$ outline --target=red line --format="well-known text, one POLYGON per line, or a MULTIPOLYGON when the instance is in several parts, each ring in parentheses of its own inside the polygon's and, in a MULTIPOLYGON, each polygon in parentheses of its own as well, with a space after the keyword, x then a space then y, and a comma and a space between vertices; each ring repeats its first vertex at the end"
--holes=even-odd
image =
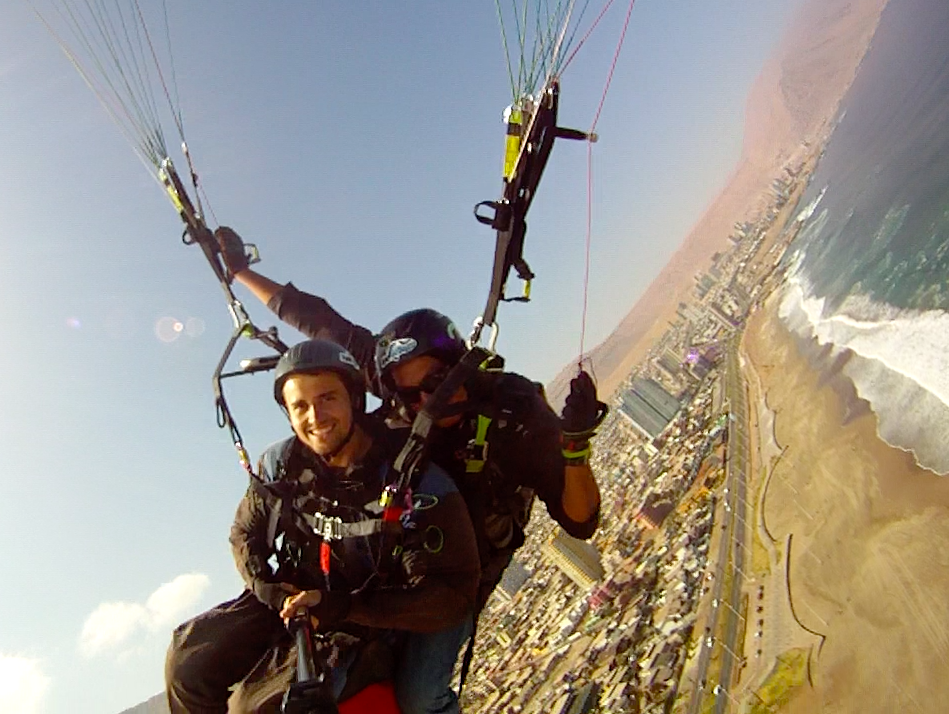
POLYGON ((583 37, 573 50, 562 66, 560 72, 561 74, 571 62, 579 50, 590 36, 600 21, 612 4, 614 0, 609 0, 602 9, 599 14, 583 37))
MULTIPOLYGON (((592 227, 593 180, 592 175, 592 155, 593 141, 588 143, 587 178, 587 221, 585 247, 585 269, 583 285, 583 304, 581 324, 580 346, 578 358, 578 368, 582 369, 584 357, 586 324, 587 320, 592 227)), ((591 135, 595 133, 595 129, 602 111, 612 80, 621 50, 625 40, 632 11, 636 0, 630 0, 623 27, 611 65, 601 98, 589 131, 591 135)), ((573 53, 568 60, 573 58, 573 53)))

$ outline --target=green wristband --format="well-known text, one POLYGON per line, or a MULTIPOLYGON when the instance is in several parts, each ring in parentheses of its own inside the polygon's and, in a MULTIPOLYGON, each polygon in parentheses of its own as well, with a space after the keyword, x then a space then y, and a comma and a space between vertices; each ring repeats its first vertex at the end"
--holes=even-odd
POLYGON ((582 446, 578 445, 569 450, 564 448, 562 452, 566 465, 571 466, 580 466, 588 464, 591 451, 591 447, 589 442, 582 446))

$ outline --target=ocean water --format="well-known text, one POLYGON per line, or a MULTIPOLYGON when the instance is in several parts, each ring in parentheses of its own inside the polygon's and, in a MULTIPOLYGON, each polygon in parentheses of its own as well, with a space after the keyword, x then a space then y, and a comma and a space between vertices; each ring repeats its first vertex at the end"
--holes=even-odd
POLYGON ((846 353, 842 370, 879 418, 879 433, 888 443, 912 452, 921 466, 941 474, 949 474, 949 2, 945 0, 889 0, 871 45, 844 100, 834 130, 802 201, 799 215, 810 215, 788 253, 791 267, 779 310, 783 321, 801 336, 815 338, 835 359, 846 353))

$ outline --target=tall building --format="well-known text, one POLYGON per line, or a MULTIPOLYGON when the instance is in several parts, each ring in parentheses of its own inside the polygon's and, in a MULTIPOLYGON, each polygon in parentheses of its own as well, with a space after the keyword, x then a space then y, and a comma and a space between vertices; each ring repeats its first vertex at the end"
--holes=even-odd
POLYGON ((529 578, 531 574, 519 560, 512 560, 502 575, 499 585, 496 591, 500 597, 506 600, 511 600, 529 578))
POLYGON ((666 349, 656 364, 670 376, 674 378, 678 375, 681 367, 681 361, 678 356, 673 351, 666 349))
POLYGON ((681 407, 680 402, 653 379, 636 378, 630 388, 621 393, 618 407, 621 414, 631 421, 633 426, 650 440, 655 439, 673 419, 681 407))
POLYGON ((659 528, 665 519, 674 509, 674 505, 669 500, 659 501, 650 497, 635 517, 651 528, 659 528))
POLYGON ((542 553, 549 558, 562 571, 582 588, 588 590, 598 581, 602 579, 605 573, 601 561, 599 552, 592 544, 572 537, 558 528, 553 537, 542 547, 542 553))

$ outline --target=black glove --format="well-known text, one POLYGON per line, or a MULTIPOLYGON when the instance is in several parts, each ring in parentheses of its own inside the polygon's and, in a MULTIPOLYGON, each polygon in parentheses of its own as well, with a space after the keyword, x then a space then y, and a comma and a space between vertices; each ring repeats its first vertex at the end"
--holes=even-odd
POLYGON ((225 226, 220 226, 214 232, 227 273, 228 280, 232 281, 235 275, 249 268, 249 262, 242 239, 233 229, 225 226))
POLYGON ((309 615, 318 621, 318 629, 323 632, 335 629, 345 620, 349 613, 352 603, 352 595, 344 591, 321 591, 321 596, 319 604, 308 608, 309 615))
POLYGON ((561 415, 561 427, 563 438, 562 450, 566 465, 580 466, 588 463, 590 452, 590 440, 595 433, 596 428, 605 418, 608 408, 605 404, 597 400, 596 387, 588 373, 582 371, 571 382, 571 388, 561 415))
POLYGON ((561 428, 565 435, 585 435, 590 436, 606 415, 607 408, 605 404, 597 400, 596 387, 588 373, 582 370, 570 383, 570 391, 561 415, 561 428))

